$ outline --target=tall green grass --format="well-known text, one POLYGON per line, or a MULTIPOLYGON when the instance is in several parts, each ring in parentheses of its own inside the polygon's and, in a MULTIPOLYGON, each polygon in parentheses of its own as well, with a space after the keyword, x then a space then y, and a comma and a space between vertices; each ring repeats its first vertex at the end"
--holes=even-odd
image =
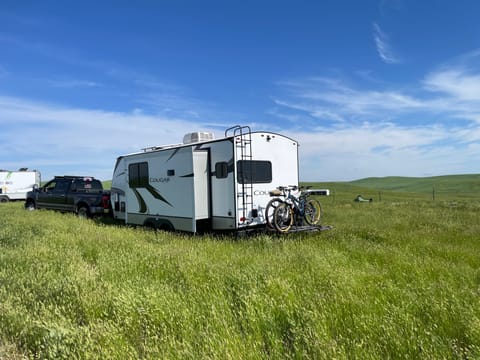
POLYGON ((334 225, 334 229, 326 232, 283 236, 265 234, 239 239, 226 236, 190 236, 105 224, 100 221, 82 220, 70 215, 47 211, 25 212, 20 204, 0 205, 0 358, 94 359, 160 358, 171 359, 265 359, 280 358, 341 359, 480 359, 480 202, 448 203, 418 201, 358 203, 325 199, 323 223, 334 225))

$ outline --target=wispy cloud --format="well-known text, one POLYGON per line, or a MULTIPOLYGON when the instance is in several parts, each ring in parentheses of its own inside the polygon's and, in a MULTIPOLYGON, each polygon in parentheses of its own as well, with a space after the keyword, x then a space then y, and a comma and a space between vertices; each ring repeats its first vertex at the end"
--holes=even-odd
POLYGON ((276 104, 292 109, 306 112, 312 116, 327 121, 332 120, 342 122, 347 122, 356 119, 384 119, 387 114, 407 113, 414 111, 420 111, 429 107, 428 101, 420 99, 399 89, 382 89, 362 88, 348 83, 339 78, 331 78, 314 77, 279 83, 283 90, 288 94, 283 97, 278 96, 273 98, 276 104))
POLYGON ((424 81, 425 88, 430 91, 444 93, 459 101, 474 102, 480 102, 480 74, 470 73, 468 69, 457 67, 452 68, 448 68, 433 72, 427 75, 424 81))
POLYGON ((83 80, 77 79, 51 79, 47 81, 51 84, 51 86, 59 88, 86 88, 99 87, 103 86, 99 83, 94 81, 83 80))
POLYGON ((474 53, 449 62, 428 73, 416 83, 397 85, 370 81, 366 87, 362 81, 357 82, 347 81, 340 77, 314 77, 278 82, 279 89, 283 95, 272 97, 277 110, 272 115, 280 117, 286 113, 293 121, 288 123, 290 135, 301 143, 301 172, 305 178, 315 179, 315 174, 325 173, 324 179, 335 178, 353 179, 367 176, 444 174, 468 172, 478 168, 478 151, 480 143, 480 67, 476 66, 480 53, 474 53), (297 118, 302 118, 303 131, 293 122, 297 118))
POLYGON ((385 63, 390 64, 395 64, 401 62, 400 58, 395 54, 390 43, 389 37, 380 27, 377 23, 374 23, 373 26, 374 31, 373 35, 377 51, 380 57, 385 63))

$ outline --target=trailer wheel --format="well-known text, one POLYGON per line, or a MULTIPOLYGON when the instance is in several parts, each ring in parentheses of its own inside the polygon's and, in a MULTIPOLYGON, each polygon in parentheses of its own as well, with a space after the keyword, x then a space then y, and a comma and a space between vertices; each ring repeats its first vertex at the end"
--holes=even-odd
POLYGON ((159 230, 168 231, 173 231, 175 230, 173 226, 169 221, 165 221, 159 226, 159 230))
POLYGON ((9 201, 9 198, 5 196, 1 196, 3 197, 0 197, 0 203, 5 203, 9 201))
POLYGON ((173 231, 175 230, 173 225, 170 221, 165 219, 161 219, 149 218, 144 222, 144 226, 151 229, 158 230, 169 231, 173 231))

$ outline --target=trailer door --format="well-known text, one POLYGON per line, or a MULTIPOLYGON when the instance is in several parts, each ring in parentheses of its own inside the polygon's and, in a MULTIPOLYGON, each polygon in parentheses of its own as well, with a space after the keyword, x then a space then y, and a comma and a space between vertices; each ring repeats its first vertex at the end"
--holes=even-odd
POLYGON ((194 187, 195 207, 195 220, 210 219, 210 197, 209 174, 209 161, 208 150, 197 150, 193 152, 194 187))

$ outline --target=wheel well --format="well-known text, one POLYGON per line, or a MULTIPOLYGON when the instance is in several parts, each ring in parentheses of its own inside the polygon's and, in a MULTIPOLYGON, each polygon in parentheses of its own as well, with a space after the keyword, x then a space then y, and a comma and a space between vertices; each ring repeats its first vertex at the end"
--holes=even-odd
POLYGON ((35 206, 35 200, 31 198, 27 198, 25 201, 25 205, 32 204, 35 206))
POLYGON ((90 211, 90 209, 87 203, 83 202, 81 202, 77 204, 76 207, 76 209, 77 213, 79 209, 83 207, 85 207, 89 213, 90 211))

